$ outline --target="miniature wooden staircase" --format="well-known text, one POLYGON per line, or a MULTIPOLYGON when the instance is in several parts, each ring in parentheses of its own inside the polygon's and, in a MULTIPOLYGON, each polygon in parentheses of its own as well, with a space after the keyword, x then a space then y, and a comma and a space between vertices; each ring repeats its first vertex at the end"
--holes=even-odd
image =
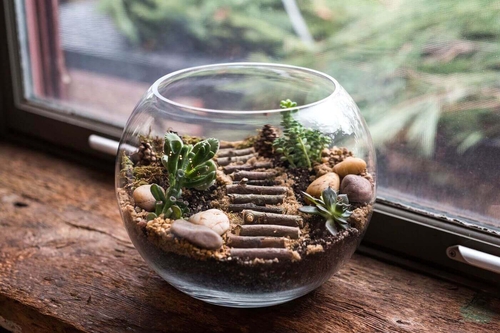
POLYGON ((233 179, 233 184, 226 186, 227 194, 230 199, 228 210, 232 212, 241 212, 243 220, 243 224, 239 226, 235 234, 228 235, 228 244, 231 248, 231 255, 238 258, 251 260, 257 258, 269 260, 275 259, 282 260, 290 260, 296 257, 293 251, 286 248, 288 240, 300 238, 300 228, 303 224, 302 217, 284 214, 283 207, 278 205, 283 204, 287 194, 287 187, 277 185, 275 172, 267 169, 272 168, 272 162, 245 163, 250 159, 257 156, 252 148, 238 149, 230 148, 220 150, 217 157, 217 162, 222 166, 225 173, 233 179), (234 162, 245 164, 232 164, 234 162))

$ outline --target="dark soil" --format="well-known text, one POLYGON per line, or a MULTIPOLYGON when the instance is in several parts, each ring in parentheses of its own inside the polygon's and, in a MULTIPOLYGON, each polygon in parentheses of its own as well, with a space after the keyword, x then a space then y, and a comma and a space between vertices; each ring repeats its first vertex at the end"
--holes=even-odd
MULTIPOLYGON (((199 288, 204 288, 226 292, 247 293, 264 293, 285 291, 310 285, 317 287, 327 279, 335 272, 350 258, 358 244, 359 238, 359 231, 352 228, 331 239, 324 239, 324 252, 307 255, 298 261, 288 261, 272 262, 260 265, 246 264, 238 260, 231 260, 219 261, 214 259, 198 260, 171 252, 166 253, 153 244, 141 233, 137 233, 133 230, 129 230, 134 245, 148 261, 152 262, 159 273, 168 272, 167 280, 171 278, 195 285, 199 288)), ((127 228, 134 228, 130 224, 127 228)))
POLYGON ((297 201, 302 205, 305 205, 304 197, 302 193, 303 191, 305 192, 308 186, 311 182, 311 176, 314 176, 314 172, 311 171, 305 168, 292 168, 287 170, 290 178, 293 179, 294 183, 292 187, 297 201))
POLYGON ((207 190, 202 190, 202 191, 194 189, 184 190, 183 195, 183 200, 187 201, 190 214, 193 214, 213 208, 210 203, 216 199, 216 192, 214 191, 217 187, 217 185, 214 185, 207 190))

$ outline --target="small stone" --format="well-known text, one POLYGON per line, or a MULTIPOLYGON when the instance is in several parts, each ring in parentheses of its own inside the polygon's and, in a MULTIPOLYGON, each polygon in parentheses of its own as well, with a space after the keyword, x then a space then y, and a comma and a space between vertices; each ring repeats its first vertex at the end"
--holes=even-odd
POLYGON ((351 157, 347 157, 341 162, 337 164, 333 167, 333 171, 339 175, 340 177, 344 177, 349 174, 352 174, 357 175, 362 173, 366 168, 366 163, 363 159, 351 157))
POLYGON ((366 206, 364 207, 356 208, 352 213, 349 219, 350 224, 353 226, 357 229, 361 231, 363 231, 368 221, 367 218, 370 213, 368 212, 372 211, 366 206))
POLYGON ((203 249, 215 250, 221 247, 223 243, 223 239, 219 234, 208 227, 201 225, 194 224, 182 219, 178 219, 173 222, 170 229, 173 234, 178 237, 186 239, 189 242, 203 249))
POLYGON ((369 181, 361 176, 351 174, 344 177, 341 184, 340 193, 346 194, 350 202, 363 203, 367 203, 371 201, 373 196, 372 185, 369 181))
POLYGON ((203 211, 195 214, 190 217, 189 220, 192 223, 205 226, 215 231, 220 235, 224 234, 230 228, 230 224, 229 219, 221 210, 215 209, 208 209, 210 210, 203 211))
POLYGON ((331 168, 329 164, 323 163, 321 164, 316 164, 313 168, 317 176, 320 177, 328 173, 331 173, 333 169, 331 168))
POLYGON ((338 192, 340 184, 340 180, 339 176, 335 173, 329 172, 318 178, 311 183, 306 190, 306 193, 316 198, 320 198, 321 194, 325 190, 329 187, 338 192))
POLYGON ((156 200, 152 194, 151 191, 151 185, 143 185, 138 187, 134 190, 133 195, 134 201, 136 205, 145 210, 151 212, 155 210, 155 206, 156 200))
POLYGON ((318 244, 316 245, 307 245, 306 252, 307 255, 312 254, 324 252, 324 249, 322 245, 318 244))

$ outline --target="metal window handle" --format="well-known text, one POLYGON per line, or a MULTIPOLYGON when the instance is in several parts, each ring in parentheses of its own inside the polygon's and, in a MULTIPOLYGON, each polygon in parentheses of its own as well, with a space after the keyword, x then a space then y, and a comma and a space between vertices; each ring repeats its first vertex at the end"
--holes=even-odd
POLYGON ((447 255, 450 259, 464 263, 487 270, 500 274, 500 257, 496 256, 472 249, 459 245, 458 245, 448 247, 446 251, 447 255))
MULTIPOLYGON (((119 146, 119 141, 109 139, 93 134, 88 137, 89 146, 93 149, 110 155, 116 156, 119 146)), ((137 148, 132 146, 128 144, 122 144, 121 149, 122 149, 130 153, 137 151, 137 148)))
POLYGON ((111 155, 116 155, 118 150, 119 142, 117 141, 111 140, 97 135, 91 134, 88 139, 88 142, 91 148, 98 151, 111 155))

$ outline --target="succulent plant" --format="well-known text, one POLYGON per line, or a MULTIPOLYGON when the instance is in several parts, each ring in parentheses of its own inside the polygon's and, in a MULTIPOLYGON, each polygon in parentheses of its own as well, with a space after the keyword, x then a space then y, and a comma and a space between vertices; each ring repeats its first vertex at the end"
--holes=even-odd
POLYGON ((148 215, 149 220, 163 213, 166 218, 172 218, 177 219, 183 216, 188 210, 187 203, 181 200, 182 192, 182 188, 194 188, 200 190, 208 189, 215 181, 217 168, 213 159, 219 148, 219 141, 213 137, 199 142, 194 145, 184 144, 181 138, 175 133, 169 132, 165 135, 164 152, 161 161, 163 165, 168 171, 169 182, 169 186, 164 195, 159 185, 155 184, 151 185, 151 192, 157 201, 155 212, 148 215))
MULTIPOLYGON (((297 112, 297 110, 282 113, 283 136, 277 138, 272 142, 276 152, 282 155, 282 160, 288 161, 292 167, 305 167, 311 169, 313 161, 319 162, 321 158, 321 152, 331 142, 331 138, 322 134, 320 131, 305 127, 292 117, 292 114, 297 112)), ((297 107, 297 103, 288 99, 280 102, 280 107, 284 109, 297 107)))
POLYGON ((338 192, 329 187, 323 191, 320 198, 316 198, 302 191, 303 195, 314 205, 304 206, 298 209, 303 213, 319 215, 326 219, 326 227, 332 235, 336 235, 340 230, 347 230, 350 226, 347 220, 353 212, 349 210, 350 206, 347 195, 343 194, 338 194, 338 192))

